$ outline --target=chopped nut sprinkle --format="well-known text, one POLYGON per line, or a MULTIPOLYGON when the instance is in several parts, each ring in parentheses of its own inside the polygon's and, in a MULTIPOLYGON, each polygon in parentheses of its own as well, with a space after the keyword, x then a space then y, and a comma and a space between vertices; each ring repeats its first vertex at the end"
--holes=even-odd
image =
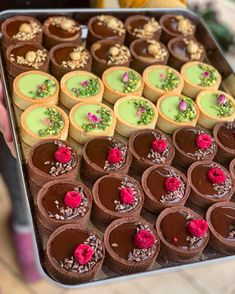
POLYGON ((128 61, 130 57, 130 52, 128 48, 126 46, 118 44, 116 44, 111 47, 110 46, 109 53, 109 58, 107 64, 112 65, 120 65, 125 63, 128 62, 128 61))
POLYGON ((66 31, 72 34, 76 32, 80 31, 80 26, 76 25, 76 22, 74 20, 64 17, 52 17, 51 20, 51 25, 61 28, 61 29, 66 31))
POLYGON ((61 65, 63 68, 67 68, 74 69, 83 68, 87 65, 89 58, 90 57, 88 52, 84 47, 80 46, 73 48, 73 50, 69 55, 69 60, 65 61, 62 61, 61 65))
POLYGON ((20 65, 26 65, 35 69, 39 69, 43 64, 47 57, 47 54, 46 49, 39 49, 36 51, 30 51, 26 52, 25 56, 16 56, 12 53, 11 55, 10 53, 10 61, 15 62, 20 65))
POLYGON ((202 56, 203 52, 203 46, 197 42, 193 40, 184 39, 185 44, 187 45, 186 49, 190 56, 190 59, 193 60, 200 60, 202 56))
POLYGON ((33 21, 28 22, 30 23, 23 23, 19 26, 19 30, 17 34, 13 35, 12 38, 22 41, 29 41, 35 38, 35 37, 38 33, 42 31, 42 30, 39 24, 33 21))
POLYGON ((150 20, 141 28, 134 28, 132 32, 133 34, 134 35, 139 38, 153 38, 155 33, 159 30, 161 29, 161 27, 157 21, 156 22, 155 18, 150 18, 150 20))
POLYGON ((120 36, 122 36, 125 32, 124 26, 122 22, 118 19, 112 16, 108 15, 99 15, 101 16, 97 16, 98 21, 98 25, 105 25, 107 28, 111 29, 114 33, 116 33, 120 36))
POLYGON ((167 55, 168 54, 167 50, 163 47, 162 47, 160 43, 155 40, 147 40, 147 41, 149 44, 147 48, 148 53, 152 55, 153 55, 154 58, 159 61, 163 61, 167 55))
POLYGON ((178 31, 182 33, 184 36, 188 36, 193 34, 195 26, 195 25, 192 24, 190 20, 181 15, 177 15, 179 16, 176 16, 176 18, 178 21, 178 31))

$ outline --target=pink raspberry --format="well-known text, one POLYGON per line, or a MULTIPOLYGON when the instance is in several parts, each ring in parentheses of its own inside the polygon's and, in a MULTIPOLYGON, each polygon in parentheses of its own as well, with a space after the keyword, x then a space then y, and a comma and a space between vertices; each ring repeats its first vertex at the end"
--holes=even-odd
POLYGON ((118 163, 122 160, 122 156, 121 151, 117 148, 112 148, 108 153, 107 159, 110 164, 114 164, 118 163))
POLYGON ((168 145, 167 141, 163 139, 157 139, 153 141, 151 145, 152 149, 156 152, 162 154, 166 149, 168 145))
POLYGON ((54 156, 57 161, 63 164, 64 164, 68 163, 71 159, 72 158, 72 154, 70 150, 70 149, 65 146, 60 147, 55 153, 54 156))
POLYGON ((188 224, 187 227, 190 233, 194 236, 200 238, 204 237, 208 229, 208 225, 206 221, 203 219, 193 219, 195 220, 191 220, 188 224))
POLYGON ((126 204, 130 205, 133 204, 134 200, 133 190, 130 188, 122 187, 120 193, 120 197, 123 203, 126 204))
POLYGON ((146 249, 151 248, 154 244, 156 239, 155 235, 151 232, 147 230, 141 230, 137 232, 134 237, 134 243, 136 248, 142 249, 146 249))
POLYGON ((166 190, 171 192, 175 191, 179 188, 180 184, 180 182, 177 178, 173 177, 168 177, 165 181, 165 186, 166 190))
POLYGON ((80 206, 82 197, 81 197, 80 193, 79 193, 75 191, 70 191, 66 193, 64 200, 65 205, 71 208, 76 208, 80 206))
POLYGON ((74 251, 74 256, 76 260, 77 260, 79 264, 84 265, 88 263, 91 260, 94 253, 94 250, 87 244, 81 244, 77 246, 74 251))
POLYGON ((211 168, 208 172, 208 177, 211 182, 215 184, 221 184, 225 182, 226 178, 226 176, 222 170, 222 169, 215 167, 216 168, 211 168))
POLYGON ((196 139, 196 144, 198 148, 206 150, 206 149, 210 148, 211 144, 212 144, 212 140, 210 135, 203 133, 204 134, 200 134, 196 139))

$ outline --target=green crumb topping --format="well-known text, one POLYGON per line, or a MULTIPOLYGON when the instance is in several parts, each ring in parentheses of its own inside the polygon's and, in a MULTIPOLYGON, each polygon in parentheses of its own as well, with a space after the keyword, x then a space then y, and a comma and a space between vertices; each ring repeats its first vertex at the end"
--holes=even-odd
POLYGON ((56 110, 52 108, 47 108, 45 111, 45 113, 48 117, 41 122, 47 127, 39 130, 38 133, 40 137, 44 137, 48 135, 53 136, 58 135, 63 128, 64 126, 64 121, 62 115, 56 110))
POLYGON ((150 124, 154 116, 154 111, 151 105, 146 101, 140 100, 136 100, 134 99, 130 101, 130 103, 134 103, 136 110, 136 116, 139 117, 138 124, 146 125, 150 124))
POLYGON ((216 70, 205 65, 201 64, 198 65, 202 72, 202 73, 200 77, 200 83, 199 85, 204 87, 208 87, 213 86, 216 82, 217 81, 216 70))
POLYGON ((96 95, 99 91, 99 82, 97 78, 90 78, 92 79, 81 81, 78 87, 75 87, 71 89, 71 90, 74 95, 78 97, 87 97, 96 95))
POLYGON ((180 81, 178 77, 173 71, 174 70, 168 69, 166 72, 166 74, 162 73, 159 75, 160 79, 160 85, 157 84, 156 87, 158 87, 163 90, 168 92, 178 87, 180 81))
POLYGON ((132 71, 128 71, 123 74, 122 81, 124 85, 123 88, 123 92, 126 93, 130 93, 135 91, 139 81, 140 80, 138 76, 132 71))
POLYGON ((89 113, 88 112, 87 116, 90 121, 91 122, 87 123, 86 122, 82 124, 82 128, 83 128, 85 132, 90 132, 96 130, 103 131, 108 128, 111 124, 112 118, 112 116, 109 110, 103 107, 102 107, 96 111, 95 114, 89 113))
POLYGON ((53 95, 55 92, 55 83, 51 80, 50 79, 46 79, 42 84, 38 85, 36 90, 34 91, 30 91, 29 93, 33 96, 31 97, 35 99, 37 98, 41 98, 53 96, 53 95))
POLYGON ((196 117, 196 111, 194 106, 193 105, 192 99, 187 97, 185 98, 183 98, 179 97, 178 112, 176 116, 175 117, 175 121, 180 122, 187 121, 191 121, 195 119, 196 117))

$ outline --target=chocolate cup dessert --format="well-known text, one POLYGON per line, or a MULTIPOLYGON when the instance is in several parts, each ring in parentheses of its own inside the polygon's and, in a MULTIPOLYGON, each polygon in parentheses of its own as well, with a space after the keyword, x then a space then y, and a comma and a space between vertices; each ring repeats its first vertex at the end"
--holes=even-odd
POLYGON ((91 71, 92 59, 92 58, 88 50, 81 46, 80 47, 77 43, 73 43, 65 42, 67 43, 63 43, 53 46, 50 51, 50 60, 51 62, 50 67, 50 71, 53 76, 55 76, 59 81, 66 73, 77 70, 91 71))
POLYGON ((69 18, 62 16, 53 16, 46 19, 46 20, 43 24, 44 43, 45 47, 49 50, 50 49, 54 46, 58 44, 67 42, 71 43, 72 42, 78 44, 76 45, 80 45, 82 41, 81 39, 82 31, 80 24, 75 20, 71 18, 69 18))
POLYGON ((222 203, 217 203, 211 206, 208 210, 206 216, 210 231, 210 246, 213 247, 217 251, 223 254, 227 255, 234 254, 235 250, 235 203, 229 202, 220 202, 222 203))
POLYGON ((162 164, 166 164, 170 165, 175 155, 175 150, 174 146, 170 137, 159 130, 155 129, 146 129, 140 130, 135 132, 130 136, 128 145, 130 150, 132 154, 132 166, 136 173, 141 174, 148 168, 153 165, 162 164), (155 140, 164 140, 164 144, 166 141, 166 145, 164 150, 154 150, 152 145, 155 140))
POLYGON ((161 35, 161 28, 157 21, 153 18, 152 18, 142 15, 138 14, 140 15, 133 15, 127 18, 125 22, 125 26, 127 34, 126 41, 127 44, 129 45, 134 41, 140 38, 143 39, 150 39, 159 40, 161 35))
POLYGON ((225 122, 227 123, 222 122, 217 124, 216 125, 213 130, 213 134, 216 142, 218 145, 218 151, 216 155, 216 159, 215 160, 224 164, 229 164, 229 162, 235 158, 235 121, 231 122, 225 122))
POLYGON ((234 183, 235 186, 235 157, 230 163, 229 167, 230 173, 233 179, 234 183))
POLYGON ((131 68, 132 68, 140 73, 142 73, 146 67, 150 66, 151 65, 166 65, 169 57, 169 53, 168 50, 164 44, 155 40, 138 39, 134 41, 133 41, 130 46, 131 56, 132 54, 131 68))
POLYGON ((185 126, 186 127, 181 127, 176 130, 173 135, 173 141, 175 148, 175 152, 174 163, 175 163, 185 169, 186 169, 193 163, 197 161, 207 160, 212 161, 217 153, 218 147, 214 139, 210 134, 210 133, 199 127, 195 127, 185 126), (208 140, 210 136, 211 143, 207 146, 203 146, 203 140, 208 140), (202 140, 199 140, 200 137, 202 140))
POLYGON ((103 73, 107 68, 115 66, 122 66, 129 67, 130 63, 131 55, 129 49, 124 45, 117 43, 117 41, 112 39, 104 39, 93 44, 90 49, 93 60, 92 65, 92 71, 99 76, 102 76, 103 73))
POLYGON ((206 56, 206 52, 202 44, 198 42, 193 38, 179 37, 175 37, 177 38, 174 38, 169 41, 167 46, 170 53, 170 58, 169 56, 168 64, 178 70, 180 70, 182 66, 186 63, 190 61, 199 61, 203 62, 206 56))
POLYGON ((18 75, 24 72, 37 69, 48 73, 49 67, 49 54, 47 50, 41 45, 33 42, 18 42, 17 44, 9 46, 6 51, 6 67, 9 74, 14 78, 18 75))
POLYGON ((76 150, 66 141, 60 140, 49 139, 41 141, 32 147, 29 153, 27 164, 28 170, 29 179, 39 187, 41 187, 48 182, 52 180, 59 179, 75 180, 78 174, 78 158, 76 150), (70 154, 70 160, 66 163, 65 161, 59 162, 55 157, 55 153, 62 147, 66 147, 66 152, 70 154))
POLYGON ((154 165, 146 170, 143 174, 141 181, 141 185, 144 191, 145 197, 144 207, 149 211, 155 214, 159 214, 163 210, 168 207, 179 206, 184 206, 190 194, 190 186, 185 175, 175 168, 169 165, 154 165), (172 178, 176 180, 180 187, 175 187, 174 190, 167 188, 167 181, 172 178))
POLYGON ((207 209, 211 205, 218 202, 225 201, 230 201, 233 195, 234 191, 234 187, 231 176, 227 169, 226 169, 221 165, 215 162, 209 161, 200 161, 192 164, 189 168, 187 174, 188 180, 191 187, 191 193, 189 199, 194 204, 199 207, 207 209), (216 169, 214 173, 209 177, 208 172, 214 168, 216 169), (223 176, 224 180, 217 183, 216 178, 219 180, 223 176), (222 176, 217 172, 218 169, 222 171, 222 176), (212 181, 212 176, 216 179, 212 181))
POLYGON ((139 217, 144 201, 144 195, 141 187, 137 181, 133 178, 125 174, 120 174, 115 173, 108 175, 104 176, 98 179, 95 183, 92 190, 93 200, 92 215, 97 222, 104 224, 110 224, 114 220, 125 217, 139 217), (132 203, 130 203, 123 198, 121 193, 126 191, 130 191, 132 196, 132 203))
POLYGON ((64 284, 73 285, 85 282, 94 278, 101 269, 105 253, 104 245, 96 233, 88 229, 86 230, 81 230, 79 225, 69 224, 62 226, 52 233, 47 243, 44 261, 45 268, 50 276, 57 281, 64 284), (88 244, 93 250, 93 254, 90 260, 85 264, 80 263, 75 257, 77 247, 82 244, 88 244))
POLYGON ((104 241, 106 252, 105 260, 108 267, 109 267, 114 271, 122 275, 145 271, 151 267, 155 262, 159 252, 160 248, 160 241, 158 236, 155 230, 150 223, 147 222, 142 219, 135 217, 126 217, 128 218, 123 218, 113 221, 107 228, 104 234, 104 241), (138 231, 143 230, 149 230, 155 237, 155 242, 153 246, 147 249, 137 249, 134 242, 134 238, 137 232, 137 228, 138 231), (145 259, 146 255, 150 257, 145 259))
POLYGON ((81 165, 81 174, 82 178, 87 179, 87 181, 92 182, 104 175, 112 173, 128 173, 130 165, 131 165, 132 157, 131 153, 128 148, 127 145, 120 140, 116 138, 107 136, 99 136, 92 139, 87 142, 84 146, 82 154, 81 165), (108 158, 115 148, 119 150, 119 154, 121 158, 119 162, 112 162, 111 159, 109 161, 108 158))
POLYGON ((199 260, 201 256, 204 249, 208 243, 209 239, 209 232, 206 232, 204 236, 200 238, 195 236, 189 231, 188 226, 189 221, 195 219, 201 219, 201 216, 196 213, 192 210, 185 207, 176 206, 171 208, 167 208, 161 212, 157 219, 156 224, 156 229, 161 241, 161 249, 160 253, 163 257, 176 262, 185 263, 193 261, 199 260))

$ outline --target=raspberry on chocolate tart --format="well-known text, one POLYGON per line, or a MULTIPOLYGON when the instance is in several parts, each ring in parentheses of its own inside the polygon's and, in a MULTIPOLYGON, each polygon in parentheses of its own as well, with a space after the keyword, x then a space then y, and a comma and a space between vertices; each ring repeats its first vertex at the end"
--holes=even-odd
POLYGON ((132 158, 131 153, 125 143, 118 139, 110 136, 100 136, 92 139, 87 142, 84 147, 83 150, 81 162, 81 170, 83 177, 90 181, 94 181, 100 177, 112 173, 128 173, 132 158))
POLYGON ((214 248, 217 251, 223 254, 229 255, 235 253, 235 203, 229 202, 222 202, 212 205, 207 211, 206 216, 210 231, 210 246, 214 248))
POLYGON ((175 168, 169 165, 161 165, 161 164, 157 166, 155 165, 147 169, 142 175, 141 184, 144 191, 145 197, 144 207, 153 213, 160 213, 164 209, 168 207, 177 206, 175 205, 183 206, 187 200, 190 194, 190 186, 185 175, 175 168))
POLYGON ((52 234, 47 242, 44 263, 45 267, 49 275, 58 282, 70 285, 78 284, 93 279, 98 274, 101 269, 105 254, 104 244, 103 243, 96 233, 88 229, 81 230, 80 225, 69 224, 60 227, 54 232, 52 234))
POLYGON ((156 229, 161 241, 161 250, 160 254, 166 258, 173 261, 182 263, 194 261, 199 260, 202 254, 204 249, 208 243, 209 239, 209 235, 208 226, 207 222, 199 215, 190 209, 185 207, 176 206, 171 208, 167 208, 161 212, 157 219, 156 224, 156 229))
POLYGON ((109 224, 114 220, 119 218, 126 217, 132 217, 134 216, 139 217, 144 201, 144 195, 140 185, 135 179, 125 174, 112 173, 112 174, 104 176, 98 179, 95 183, 92 190, 93 200, 92 214, 94 218, 98 223, 109 224))
POLYGON ((218 148, 213 137, 210 134, 210 133, 198 127, 194 127, 184 126, 186 127, 181 127, 176 130, 173 135, 173 141, 175 148, 176 153, 174 160, 177 164, 184 168, 186 168, 193 163, 200 160, 213 160, 216 154, 218 148))
POLYGON ((187 175, 188 175, 188 180, 191 186, 191 194, 189 199, 193 202, 194 205, 203 208, 207 208, 211 205, 217 202, 225 201, 229 201, 233 195, 234 191, 234 187, 230 173, 221 165, 215 162, 207 161, 199 161, 194 163, 189 167, 187 175))
POLYGON ((160 240, 155 230, 151 224, 137 217, 126 217, 113 221, 107 228, 104 235, 104 241, 106 252, 106 264, 114 271, 122 275, 145 271, 151 267, 155 262, 160 249, 160 240))

